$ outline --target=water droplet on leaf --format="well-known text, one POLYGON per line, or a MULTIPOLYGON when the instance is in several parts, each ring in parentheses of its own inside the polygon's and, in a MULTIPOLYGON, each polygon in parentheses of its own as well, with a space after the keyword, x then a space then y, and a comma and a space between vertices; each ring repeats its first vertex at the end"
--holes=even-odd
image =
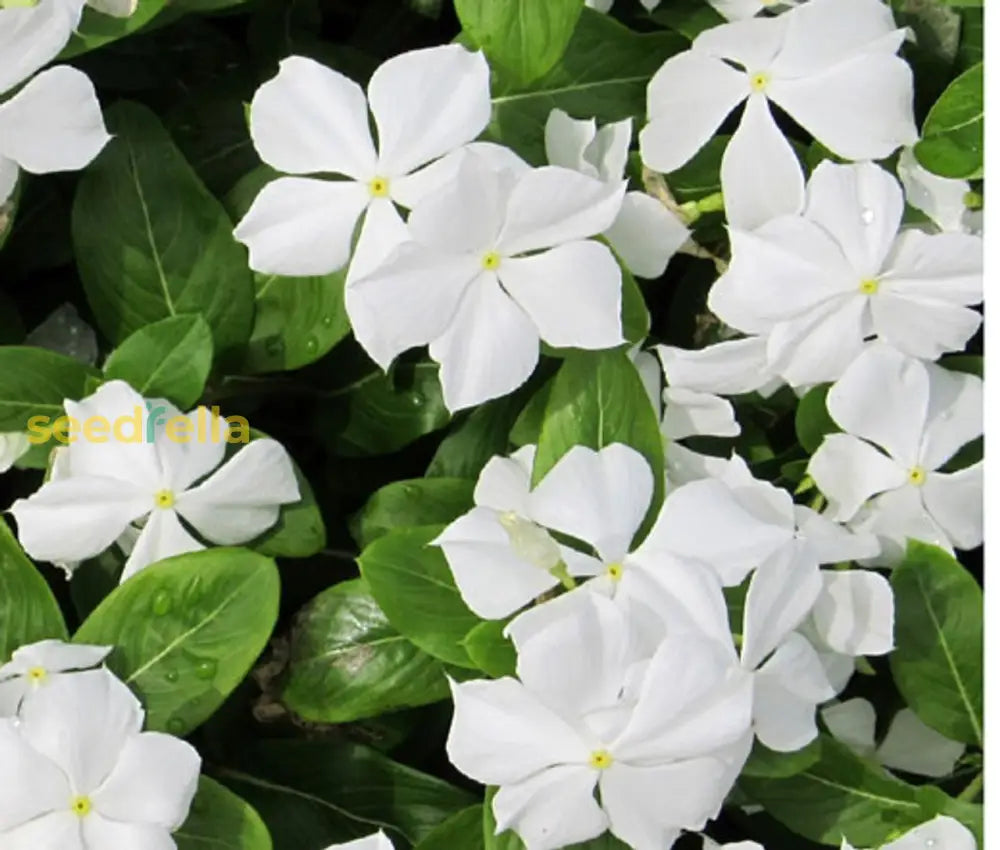
POLYGON ((168 592, 161 590, 154 595, 151 606, 152 613, 157 616, 163 616, 169 613, 172 608, 173 602, 168 592))
POLYGON ((197 664, 195 668, 195 673, 198 678, 203 679, 210 679, 215 676, 217 669, 217 665, 215 661, 209 660, 205 660, 197 664))

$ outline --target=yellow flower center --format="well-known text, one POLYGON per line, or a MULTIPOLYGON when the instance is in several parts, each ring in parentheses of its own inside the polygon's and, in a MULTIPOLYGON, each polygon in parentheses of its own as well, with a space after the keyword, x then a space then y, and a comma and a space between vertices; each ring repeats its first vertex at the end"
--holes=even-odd
POLYGON ((89 797, 85 796, 77 796, 72 799, 70 807, 72 812, 79 817, 83 818, 90 814, 92 810, 92 803, 89 797))
POLYGON ((767 88, 771 80, 770 74, 764 71, 758 71, 750 75, 750 84, 751 90, 755 93, 763 93, 767 88))
POLYGON ((608 565, 607 568, 606 573, 612 581, 619 581, 622 577, 624 570, 623 564, 615 562, 608 565))
POLYGON ((26 674, 29 681, 34 685, 39 685, 43 683, 48 675, 47 669, 37 666, 29 669, 26 674))
POLYGON ((927 475, 926 471, 921 467, 917 466, 909 470, 907 476, 909 483, 915 486, 921 486, 925 483, 927 475))
POLYGON ((168 509, 173 507, 175 503, 175 496, 173 491, 168 489, 158 491, 154 495, 154 502, 156 507, 162 509, 168 509))
POLYGON ((589 760, 589 766, 595 769, 602 770, 609 768, 612 765, 614 760, 611 754, 606 749, 600 749, 591 753, 589 760))
POLYGON ((501 258, 500 254, 494 251, 490 251, 483 256, 482 261, 482 266, 485 270, 494 271, 501 265, 501 258))
POLYGON ((390 183, 388 179, 383 177, 374 177, 369 183, 369 190, 371 195, 376 198, 385 198, 389 196, 390 183))
POLYGON ((866 279, 861 281, 859 287, 859 291, 863 294, 869 296, 876 294, 879 289, 879 282, 875 279, 866 279))

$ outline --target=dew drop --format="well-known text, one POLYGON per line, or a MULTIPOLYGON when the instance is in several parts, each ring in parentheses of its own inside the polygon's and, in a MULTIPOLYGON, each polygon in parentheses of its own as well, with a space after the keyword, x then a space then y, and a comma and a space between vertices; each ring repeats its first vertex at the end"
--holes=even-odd
POLYGON ((315 336, 310 335, 305 342, 305 348, 308 353, 313 354, 318 350, 318 342, 315 336))
POLYGON ((324 326, 328 328, 333 326, 334 320, 333 316, 326 315, 322 317, 321 321, 324 326))
POLYGON ((874 222, 875 218, 875 211, 867 207, 862 209, 861 216, 862 222, 866 225, 870 225, 874 222))
POLYGON ((217 665, 215 661, 207 660, 198 663, 195 668, 195 674, 198 679, 210 679, 215 676, 217 669, 217 665))
POLYGON ((167 722, 166 726, 167 730, 173 734, 178 735, 184 731, 186 726, 185 722, 180 717, 172 717, 167 722))
POLYGON ((422 394, 415 391, 411 393, 410 392, 409 401, 412 407, 419 408, 423 406, 426 400, 422 394))
POLYGON ((176 683, 179 678, 179 673, 175 670, 170 670, 165 673, 165 679, 170 683, 176 683))
POLYGON ((408 497, 415 497, 419 495, 420 491, 418 487, 412 484, 408 484, 403 486, 403 490, 404 494, 408 497))
POLYGON ((151 606, 152 613, 157 616, 163 616, 169 613, 173 607, 173 602, 168 592, 161 590, 154 595, 151 606))

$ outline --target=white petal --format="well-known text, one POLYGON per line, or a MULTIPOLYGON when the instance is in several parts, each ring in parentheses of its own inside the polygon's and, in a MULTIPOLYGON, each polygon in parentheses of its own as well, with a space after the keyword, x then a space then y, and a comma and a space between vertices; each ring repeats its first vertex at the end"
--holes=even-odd
POLYGON ((907 203, 924 213, 944 232, 962 232, 967 211, 965 200, 970 188, 968 181, 941 177, 923 168, 917 160, 911 147, 900 152, 897 165, 897 174, 905 190, 907 203))
POLYGON ((506 257, 580 240, 604 232, 618 216, 627 185, 624 181, 605 183, 571 170, 554 166, 547 166, 525 172, 519 176, 509 198, 504 225, 496 249, 506 257))
POLYGON ((655 279, 663 274, 670 259, 688 239, 690 232, 680 219, 658 200, 642 192, 627 192, 624 197, 619 215, 605 234, 611 246, 629 270, 639 277, 655 279))
POLYGON ((196 790, 202 759, 191 745, 175 737, 155 732, 146 732, 132 737, 126 742, 111 773, 92 797, 95 810, 106 818, 159 826, 171 831, 179 828, 187 817, 196 790))
POLYGON ((141 730, 143 719, 142 708, 127 686, 105 669, 61 676, 23 704, 20 715, 20 732, 29 744, 64 770, 77 794, 91 795, 111 773, 127 741, 141 730))
POLYGON ((900 147, 914 144, 919 138, 913 115, 913 74, 908 62, 892 54, 872 52, 859 55, 824 72, 797 79, 775 79, 767 92, 795 121, 837 155, 849 159, 882 159, 900 147))
MULTIPOLYGON (((764 0, 708 0, 709 4, 724 17, 731 21, 742 20, 754 17, 764 8, 764 0)), ((729 850, 743 850, 741 845, 727 845, 723 846, 729 850)))
POLYGON ((632 539, 648 509, 654 488, 653 474, 646 459, 631 447, 615 443, 598 451, 582 446, 573 446, 546 475, 531 494, 531 515, 544 525, 593 545, 606 560, 620 561, 629 550, 632 539))
POLYGON ((872 755, 875 750, 875 735, 877 718, 875 710, 871 703, 862 698, 856 698, 840 703, 832 704, 821 711, 822 719, 832 735, 856 753, 864 757, 872 755))
POLYGON ((982 544, 984 527, 983 506, 983 466, 981 462, 958 472, 947 474, 931 473, 921 490, 924 503, 933 520, 946 532, 950 541, 958 549, 972 549, 982 544))
POLYGON ((740 432, 740 427, 735 418, 734 410, 731 403, 721 397, 710 394, 697 392, 683 388, 668 387, 662 392, 665 404, 664 413, 661 423, 661 431, 668 439, 680 439, 696 435, 711 435, 727 437, 737 436, 740 432))
POLYGON ((731 226, 746 229, 754 229, 779 216, 797 214, 805 201, 805 182, 799 162, 790 144, 777 127, 765 96, 754 94, 749 98, 740 124, 723 154, 721 176, 727 219, 731 226))
POLYGON ((721 342, 699 350, 688 350, 662 345, 655 347, 670 385, 707 393, 725 395, 749 392, 759 388, 766 379, 766 339, 757 337, 721 342))
POLYGON ((607 829, 608 819, 594 797, 594 790, 598 776, 597 771, 585 766, 574 765, 549 768, 518 783, 503 786, 494 797, 492 805, 498 834, 506 829, 513 829, 531 850, 555 850, 596 837, 607 829))
POLYGON ((779 374, 793 387, 805 387, 839 378, 855 358, 861 353, 867 332, 867 301, 861 294, 834 297, 797 318, 777 324, 772 331, 768 340, 768 368, 779 374))
POLYGON ((966 750, 962 743, 949 739, 923 723, 913 711, 907 708, 896 714, 883 741, 878 749, 878 758, 883 764, 892 769, 935 778, 949 776, 954 770, 957 761, 966 750))
POLYGON ((4 718, 0 722, 0 785, 4 790, 0 803, 0 839, 7 850, 7 836, 4 831, 18 826, 49 812, 65 807, 71 794, 69 782, 57 764, 39 754, 19 733, 16 721, 4 718))
POLYGON ((823 587, 813 610, 813 623, 817 633, 828 647, 839 653, 856 656, 887 654, 893 647, 894 605, 892 590, 884 577, 876 573, 864 570, 823 570, 822 575, 823 587))
POLYGON ((17 500, 10 509, 17 522, 19 541, 32 559, 52 562, 79 561, 96 556, 112 545, 130 523, 148 513, 153 507, 152 494, 115 480, 87 476, 49 482, 30 498, 17 500))
POLYGON ((604 771, 600 779, 601 800, 610 819, 612 832, 637 850, 655 850, 672 847, 682 828, 697 830, 703 828, 707 820, 716 815, 731 784, 726 782, 726 768, 721 760, 713 758, 699 758, 654 766, 637 766, 619 762, 604 771))
POLYGON ((474 139, 486 126, 491 114, 490 71, 482 52, 472 52, 456 44, 406 52, 393 57, 377 68, 368 86, 369 103, 377 125, 379 138, 379 168, 390 178, 406 174, 474 139))
POLYGON ((823 442, 808 464, 807 472, 830 503, 830 517, 836 521, 845 522, 851 519, 868 499, 879 493, 901 487, 906 483, 906 471, 868 443, 846 434, 832 434, 825 437, 823 442))
POLYGON ((390 257, 396 249, 410 240, 410 234, 394 203, 386 198, 373 198, 362 220, 362 226, 356 242, 346 278, 346 286, 350 287, 354 281, 361 279, 377 271, 380 265, 390 257))
POLYGON ((10 662, 0 667, 0 680, 13 676, 25 675, 31 668, 39 667, 50 673, 56 673, 73 670, 82 670, 99 665, 111 651, 112 647, 72 644, 50 639, 23 646, 14 651, 10 662))
MULTIPOLYGON (((564 110, 556 108, 551 110, 545 126, 545 134, 546 156, 550 164, 572 169, 596 178, 600 177, 596 168, 584 160, 584 153, 587 147, 595 138, 597 131, 595 119, 581 120, 572 119, 564 110)), ((614 179, 620 179, 620 173, 614 179)))
POLYGON ((983 381, 976 376, 947 370, 935 365, 929 365, 930 389, 927 422, 920 451, 920 460, 925 469, 937 469, 953 456, 959 449, 983 433, 983 381))
POLYGON ((359 218, 369 202, 370 195, 366 187, 353 181, 335 181, 285 176, 268 183, 257 196, 250 209, 236 227, 233 235, 248 247, 250 254, 250 267, 257 271, 284 276, 318 276, 337 271, 347 263, 350 254, 352 238, 359 218))
POLYGON ((526 257, 503 259, 497 272, 503 287, 533 321, 541 338, 552 346, 597 349, 614 347, 624 342, 621 323, 621 271, 607 247, 590 240, 569 243, 526 257))
MULTIPOLYGON (((513 547, 506 531, 497 520, 496 513, 488 508, 475 508, 449 525, 434 542, 443 550, 463 600, 473 612, 485 619, 501 619, 522 608, 534 599, 557 585, 558 581, 548 570, 519 556, 513 547)), ((557 556, 559 550, 552 544, 557 556)))
POLYGON ((500 511, 514 511, 525 516, 528 511, 528 497, 531 487, 531 471, 533 466, 536 446, 528 445, 519 449, 508 457, 495 456, 490 459, 480 472, 474 492, 474 504, 500 511))
POLYGON ((903 35, 896 27, 891 10, 877 0, 810 0, 785 17, 788 28, 776 67, 783 76, 804 76, 818 73, 833 67, 859 53, 872 52, 894 53, 903 35), (893 45, 892 36, 898 40, 893 45))
POLYGON ((883 448, 903 466, 914 466, 918 461, 922 435, 929 402, 930 377, 926 366, 886 346, 876 345, 867 348, 855 361, 831 389, 827 397, 827 406, 833 420, 850 434, 870 440, 883 448))
POLYGON ((353 841, 332 845, 326 850, 394 850, 392 843, 386 835, 380 830, 379 832, 353 841))
POLYGON ((63 811, 57 810, 25 823, 8 832, 0 833, 4 850, 38 850, 42 848, 56 850, 90 850, 82 844, 80 821, 78 817, 67 809, 63 811))
POLYGON ((520 781, 546 768, 561 764, 587 764, 591 750, 571 725, 537 700, 522 684, 510 677, 492 681, 478 680, 459 684, 452 682, 452 692, 455 705, 453 719, 446 746, 449 759, 460 771, 480 782, 501 785, 520 781))
POLYGON ((661 396, 663 379, 662 368, 658 359, 652 352, 642 351, 638 344, 630 352, 630 357, 638 373, 651 404, 658 417, 662 406, 661 396))
POLYGON ((805 216, 823 228, 840 246, 856 277, 856 283, 879 276, 892 249, 903 213, 903 195, 899 186, 889 173, 873 163, 842 165, 826 160, 817 167, 810 178, 805 216))
POLYGON ((137 9, 139 0, 87 0, 87 5, 102 13, 116 17, 123 18, 130 17, 137 9))
POLYGON ((29 691, 28 681, 24 677, 18 676, 0 682, 0 719, 12 718, 16 715, 22 700, 29 691))
POLYGON ((83 0, 72 0, 68 2, 46 2, 18 7, 0 9, 0 55, 4 58, 0 70, 0 93, 6 93, 44 66, 57 56, 69 41, 80 21, 84 4, 83 0))
POLYGON ((710 564, 719 574, 726 586, 739 584, 748 572, 790 539, 791 531, 760 520, 739 503, 729 488, 720 481, 708 479, 682 485, 668 496, 650 537, 664 542, 663 546, 679 556, 693 558, 710 564))
POLYGON ((230 427, 224 418, 205 407, 200 407, 185 415, 166 405, 150 405, 148 422, 155 430, 154 444, 163 470, 162 484, 176 492, 183 491, 218 467, 224 458, 230 427), (187 441, 182 443, 167 434, 165 424, 182 416, 189 422, 186 429, 187 441))
POLYGON ((675 171, 687 162, 709 141, 728 114, 749 95, 750 90, 746 76, 719 59, 694 51, 686 51, 668 59, 650 81, 647 91, 647 110, 650 122, 641 132, 639 137, 642 160, 649 167, 664 174, 675 171))
POLYGON ((208 540, 221 545, 232 545, 247 542, 270 528, 278 519, 281 505, 297 502, 301 497, 290 458, 280 443, 271 439, 257 439, 242 448, 227 463, 197 487, 178 495, 176 511, 208 540))
POLYGON ((976 841, 971 831, 955 819, 943 815, 939 815, 932 820, 910 831, 900 838, 883 846, 881 850, 926 850, 933 847, 944 848, 948 850, 976 850, 976 841))
POLYGON ((802 541, 795 541, 767 559, 755 570, 746 597, 743 616, 743 643, 741 658, 745 669, 754 670, 807 617, 822 589, 823 585, 817 563, 812 559, 807 546, 802 541))
MULTIPOLYGON (((784 15, 771 18, 761 18, 736 22, 713 27, 700 33, 693 43, 693 50, 743 65, 751 73, 769 68, 785 45, 788 20, 784 15)), ((747 78, 743 75, 745 89, 750 87, 747 78)))
POLYGON ((911 228, 903 232, 895 242, 892 253, 886 261, 886 270, 880 283, 880 290, 906 297, 934 299, 954 304, 971 305, 979 303, 983 296, 983 242, 980 236, 959 233, 929 234, 911 228))
POLYGON ((757 736, 766 747, 781 752, 790 752, 803 748, 818 735, 815 719, 816 705, 835 696, 818 656, 807 640, 793 632, 755 676, 754 691, 754 725, 757 736))
POLYGON ((256 148, 262 159, 277 170, 290 174, 335 173, 366 181, 375 177, 376 156, 368 125, 368 109, 362 89, 347 77, 305 57, 291 56, 281 61, 278 75, 261 86, 252 100, 250 114, 251 134, 256 148))
POLYGON ((96 847, 106 850, 134 850, 138 848, 145 850, 175 850, 176 844, 169 831, 161 826, 132 822, 123 822, 106 818, 99 814, 93 813, 80 823, 87 850, 96 847))
POLYGON ((120 581, 123 582, 149 565, 166 558, 201 550, 205 547, 183 527, 174 509, 157 509, 153 510, 134 545, 124 566, 120 581))
POLYGON ((668 487, 670 489, 694 481, 710 477, 721 477, 725 472, 727 461, 719 457, 693 452, 677 442, 673 442, 665 447, 668 487))
POLYGON ((796 505, 794 509, 799 535, 806 541, 813 556, 819 564, 828 564, 874 557, 879 553, 879 542, 870 534, 859 533, 829 519, 802 505, 796 505))
POLYGON ((494 274, 482 274, 467 288, 452 322, 442 335, 430 343, 430 356, 441 364, 440 378, 446 406, 453 412, 508 394, 526 381, 533 371, 538 359, 538 332, 528 316, 500 287, 494 274))
POLYGON ((612 183, 623 178, 628 163, 629 149, 632 137, 632 118, 627 118, 623 120, 607 124, 598 130, 594 139, 588 146, 585 155, 588 162, 596 168, 599 179, 612 183))
POLYGON ((894 566, 903 558, 908 537, 936 545, 952 553, 951 543, 947 533, 940 527, 925 507, 922 496, 924 488, 906 486, 886 492, 875 498, 859 515, 858 528, 876 534, 882 548, 878 558, 871 560, 874 565, 894 566))
POLYGON ((712 752, 742 737, 750 727, 752 702, 752 677, 738 667, 732 658, 714 642, 691 634, 668 636, 649 663, 631 720, 610 750, 616 758, 633 763, 661 763, 695 757, 712 752))
POLYGON ((914 297, 900 297, 888 292, 871 298, 873 328, 881 340, 902 352, 914 357, 933 360, 950 351, 961 351, 982 323, 982 316, 976 311, 939 300, 914 297))
POLYGON ((11 99, 0 106, 0 152, 30 173, 46 173, 81 169, 92 161, 111 138, 106 131, 93 85, 85 74, 67 66, 58 66, 39 74, 11 99))
POLYGON ((384 369, 401 353, 410 348, 427 344, 445 332, 458 318, 456 314, 463 294, 482 271, 479 258, 468 255, 439 253, 411 241, 401 246, 381 266, 365 277, 350 281, 345 290, 345 305, 356 338, 371 358, 384 369))

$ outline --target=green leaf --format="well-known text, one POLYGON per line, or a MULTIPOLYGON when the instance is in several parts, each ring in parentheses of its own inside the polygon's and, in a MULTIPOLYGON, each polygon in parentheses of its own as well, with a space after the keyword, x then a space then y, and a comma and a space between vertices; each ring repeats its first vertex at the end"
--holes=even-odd
POLYGON ((643 294, 634 276, 621 264, 622 284, 622 324, 623 334, 628 342, 635 344, 641 343, 649 334, 651 319, 643 294))
POLYGON ((553 69, 529 86, 496 73, 493 91, 494 111, 488 134, 491 139, 508 145, 534 165, 545 164, 544 127, 551 110, 557 107, 578 118, 595 118, 600 124, 632 117, 638 122, 646 113, 646 85, 665 60, 690 46, 685 38, 674 33, 637 34, 610 17, 590 9, 584 9, 565 53, 553 69))
POLYGON ((726 23, 726 19, 710 6, 702 0, 673 0, 658 7, 652 12, 651 16, 656 22, 681 34, 688 40, 692 41, 703 31, 726 23))
POLYGON ((815 764, 821 757, 821 747, 819 739, 815 740, 800 750, 792 752, 776 752, 763 745, 759 740, 755 740, 750 756, 743 768, 741 776, 757 778, 787 778, 798 774, 815 764))
POLYGON ((14 650, 24 645, 51 638, 67 640, 67 629, 58 605, 46 581, 25 555, 6 522, 0 519, 0 664, 5 663, 14 650))
POLYGON ((104 366, 105 378, 125 380, 144 397, 167 397, 185 411, 193 407, 202 394, 212 364, 213 352, 211 330, 199 314, 174 316, 145 326, 126 338, 119 347, 112 352, 104 366))
POLYGON ((241 548, 215 548, 169 558, 149 566, 115 589, 89 616, 74 636, 74 642, 116 646, 107 665, 137 693, 146 708, 148 729, 184 735, 208 718, 242 680, 266 645, 277 618, 280 587, 278 573, 273 560, 241 548))
MULTIPOLYGON (((506 455, 509 445, 509 435, 527 396, 527 392, 518 391, 510 395, 488 402, 476 408, 464 419, 454 426, 438 447, 426 473, 430 477, 455 477, 475 480, 488 461, 495 455, 506 455)), ((524 388, 530 392, 528 385, 524 388)))
POLYGON ((522 409, 514 423, 510 433, 511 443, 518 448, 531 444, 537 444, 545 416, 545 412, 554 382, 554 378, 545 382, 522 409))
POLYGON ((666 181, 677 203, 696 201, 721 191, 721 160, 731 138, 727 135, 718 135, 709 140, 684 166, 666 176, 666 181))
POLYGON ((257 742, 240 749, 238 765, 219 769, 218 778, 254 805, 268 825, 275 840, 275 850, 310 850, 368 835, 380 828, 413 843, 421 841, 447 818, 477 802, 473 796, 441 780, 404 766, 361 745, 318 740, 274 740, 257 742))
MULTIPOLYGON (((272 557, 306 558, 317 553, 326 546, 327 534, 322 514, 308 479, 293 460, 293 467, 301 498, 297 503, 282 506, 278 522, 261 537, 247 545, 258 553, 272 557)), ((257 436, 263 436, 256 432, 252 432, 257 436)))
POLYGON ((480 620, 463 602, 441 549, 428 544, 443 530, 441 526, 394 529, 367 547, 359 558, 360 569, 375 599, 394 627, 419 647, 437 658, 461 667, 475 667, 462 643, 466 635, 480 620))
POLYGON ((199 777, 198 788, 187 820, 173 835, 179 850, 272 850, 272 841, 266 826, 256 811, 247 803, 235 794, 205 775, 199 777))
POLYGON ((831 384, 820 384, 810 389, 800 400, 796 408, 795 421, 796 435, 801 446, 810 455, 816 452, 822 443, 826 435, 841 431, 828 412, 826 402, 831 384))
POLYGON ((878 765, 862 759, 842 744, 823 734, 820 739, 820 755, 818 761, 804 770, 784 778, 743 777, 739 786, 751 799, 764 807, 768 813, 793 831, 816 842, 839 846, 843 837, 856 847, 878 847, 899 831, 904 831, 923 822, 924 814, 912 787, 888 774, 878 765))
POLYGON ((451 817, 431 832, 413 850, 484 850, 482 820, 483 822, 483 806, 477 805, 461 811, 451 817))
POLYGON ((288 679, 280 697, 287 707, 305 720, 324 723, 343 723, 376 716, 394 710, 424 705, 446 698, 449 692, 442 663, 419 649, 392 626, 360 578, 337 585, 321 593, 299 613, 292 632, 288 679))
POLYGON ((25 346, 0 346, 0 431, 26 431, 29 418, 36 416, 47 416, 47 426, 65 414, 63 403, 66 398, 76 400, 85 396, 88 379, 97 375, 96 370, 74 359, 44 349, 25 346))
POLYGON ((523 83, 530 83, 550 71, 563 55, 569 43, 584 6, 583 0, 462 0, 455 0, 455 8, 465 34, 486 53, 492 64, 501 66, 523 83))
POLYGON ((375 492, 362 509, 352 520, 352 535, 362 549, 389 531, 399 527, 439 524, 446 524, 472 508, 474 483, 466 479, 448 478, 432 478, 393 482, 375 492))
POLYGON ((980 63, 963 73, 951 83, 931 109, 924 123, 921 140, 915 145, 914 152, 921 165, 934 173, 945 177, 971 179, 981 176, 983 165, 983 133, 984 123, 983 84, 983 64, 980 63))
POLYGON ((347 387, 330 394, 334 397, 322 405, 317 426, 333 453, 350 457, 384 454, 398 450, 422 436, 444 427, 451 418, 442 398, 436 363, 425 362, 413 363, 397 363, 388 375, 378 370, 370 372, 347 387))
POLYGON ((507 623, 503 621, 484 621, 472 629, 463 640, 463 644, 474 664, 490 676, 496 678, 514 675, 516 670, 516 651, 511 641, 502 634, 507 623))
POLYGON ((112 341, 119 342, 148 323, 180 314, 200 313, 212 329, 217 351, 222 355, 245 343, 250 334, 253 307, 253 286, 244 248, 233 239, 232 224, 219 202, 203 186, 152 111, 137 103, 121 102, 105 111, 107 125, 114 138, 81 178, 73 207, 72 230, 75 253, 87 297, 100 327, 112 341))
POLYGON ((533 483, 537 484, 568 450, 578 444, 597 450, 616 442, 630 446, 642 454, 650 465, 655 485, 653 500, 647 515, 647 523, 654 517, 662 501, 664 489, 664 457, 663 442, 656 415, 635 366, 622 349, 597 352, 576 352, 568 356, 556 376, 548 400, 533 469, 533 483))
POLYGON ((58 58, 65 59, 73 57, 124 37, 142 28, 161 12, 167 4, 168 0, 138 0, 137 10, 127 17, 117 17, 101 13, 88 6, 84 8, 84 13, 80 24, 58 58))
POLYGON ((904 561, 892 571, 891 580, 896 602, 895 640, 896 648, 889 659, 895 683, 909 706, 925 723, 951 739, 983 746, 983 598, 981 588, 961 564, 941 549, 918 541, 910 541, 904 561))

